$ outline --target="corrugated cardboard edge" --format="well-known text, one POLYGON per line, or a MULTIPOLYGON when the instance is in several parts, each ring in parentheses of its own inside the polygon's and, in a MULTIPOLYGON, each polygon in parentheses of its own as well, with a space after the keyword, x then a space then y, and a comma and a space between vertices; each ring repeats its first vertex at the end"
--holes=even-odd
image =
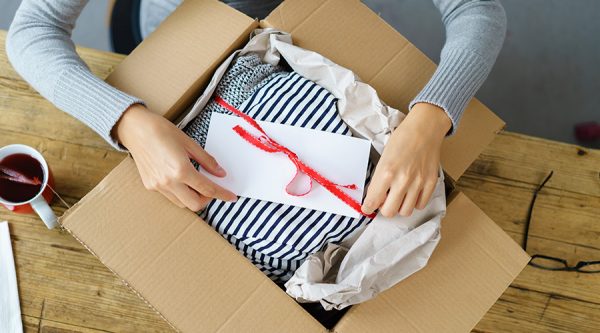
MULTIPOLYGON (((146 216, 144 210, 139 208, 145 204, 154 207, 168 202, 161 194, 145 190, 132 159, 127 158, 77 205, 61 218, 61 224, 69 232, 156 312, 164 318, 169 318, 169 325, 180 331, 197 331, 199 325, 193 318, 212 318, 210 322, 202 322, 216 330, 235 331, 240 329, 240 325, 264 325, 269 321, 268 314, 260 309, 281 309, 278 317, 278 328, 284 328, 288 331, 323 332, 323 327, 276 286, 221 236, 194 213, 171 204, 165 205, 151 216, 146 216), (220 299, 214 299, 212 313, 198 312, 211 297, 216 295, 214 290, 220 290, 220 299), (221 276, 216 289, 201 287, 214 282, 221 276), (285 320, 284 313, 293 314, 293 320, 285 320), (136 194, 136 202, 126 201, 132 194, 136 194), (174 220, 168 224, 163 223, 169 215, 174 220), (264 303, 258 308, 248 308, 256 303, 264 303), (169 272, 183 272, 187 274, 173 275, 169 272), (174 289, 164 289, 165 284, 171 285, 174 289), (123 207, 130 207, 129 212, 122 212, 123 207), (253 315, 254 321, 247 319, 253 315), (126 258, 135 258, 133 262, 126 258), (148 232, 140 233, 145 228, 148 232), (120 208, 113 211, 112 207, 120 208)), ((270 331, 276 331, 272 326, 270 331)))
POLYGON ((181 332, 174 326, 174 324, 170 321, 157 309, 149 302, 144 297, 135 287, 130 284, 122 277, 116 272, 103 262, 97 254, 80 239, 68 228, 64 227, 61 223, 61 229, 65 230, 83 246, 87 250, 95 257, 114 275, 127 287, 139 298, 152 310, 157 314, 172 328, 177 332, 181 332))
MULTIPOLYGON (((70 229, 65 226, 62 222, 65 219, 71 214, 77 210, 81 204, 85 203, 88 197, 92 197, 95 190, 101 187, 98 185, 78 202, 66 211, 58 220, 61 229, 66 231, 76 240, 89 252, 96 258, 114 275, 152 310, 157 314, 172 328, 177 332, 181 332, 174 325, 171 321, 170 321, 156 308, 133 286, 125 279, 119 274, 110 267, 82 240, 70 229)), ((103 180, 108 179, 106 176, 103 180)))
POLYGON ((472 330, 479 320, 502 294, 495 291, 505 290, 528 263, 530 258, 513 240, 463 193, 458 192, 451 194, 449 206, 457 206, 442 223, 442 241, 439 249, 433 255, 428 265, 423 269, 399 284, 381 294, 374 299, 352 307, 335 327, 334 333, 353 333, 364 332, 366 326, 384 331, 392 326, 401 327, 403 332, 466 332, 472 330), (439 315, 449 317, 440 321, 448 326, 441 328, 432 323, 440 318, 423 318, 421 315, 425 309, 435 308, 439 299, 452 299, 451 302, 466 301, 470 294, 476 293, 480 295, 487 292, 487 296, 475 303, 457 304, 463 307, 463 318, 457 318, 455 313, 449 314, 442 310, 439 315), (459 286, 462 274, 470 275, 481 267, 485 270, 470 280, 466 293, 461 290, 457 298, 453 298, 458 292, 441 288, 445 283, 459 286), (387 316, 391 321, 387 323, 381 322, 377 316, 386 311, 394 313, 387 316), (489 266, 487 270, 477 262, 483 257, 488 258, 484 263, 489 266), (435 289, 426 281, 444 280, 444 283, 435 283, 435 289), (475 249, 485 249, 479 256, 471 255, 475 249), (463 212, 457 212, 461 208, 468 210, 468 216, 463 218, 463 212), (482 238, 494 244, 481 244, 482 238), (442 274, 448 270, 453 270, 455 274, 442 274), (459 245, 459 247, 447 248, 451 244, 459 245), (493 275, 503 271, 503 276, 493 275), (472 226, 473 230, 462 228, 472 226), (460 271, 461 265, 466 272, 460 271))

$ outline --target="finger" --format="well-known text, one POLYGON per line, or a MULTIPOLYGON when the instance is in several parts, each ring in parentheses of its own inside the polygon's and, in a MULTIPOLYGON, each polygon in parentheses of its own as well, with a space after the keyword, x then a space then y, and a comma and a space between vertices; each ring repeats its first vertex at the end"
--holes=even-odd
POLYGON ((202 209, 204 201, 200 195, 194 191, 184 184, 177 184, 171 188, 171 192, 188 208, 193 211, 196 212, 202 209))
POLYGON ((203 169, 209 172, 209 173, 218 177, 222 177, 226 176, 226 172, 218 163, 215 158, 206 152, 200 145, 190 138, 186 136, 186 149, 193 159, 201 165, 203 169))
POLYGON ((436 183, 437 185, 437 180, 432 180, 434 181, 429 181, 424 185, 423 189, 420 194, 415 207, 421 210, 424 209, 427 204, 428 204, 435 189, 436 183))
POLYGON ((213 200, 215 199, 204 196, 201 196, 201 209, 207 208, 205 207, 213 200))
POLYGON ((409 190, 408 190, 400 208, 399 213, 401 216, 405 216, 406 217, 411 215, 414 209, 416 201, 421 191, 421 187, 414 187, 409 190))
POLYGON ((380 209, 381 214, 386 217, 392 217, 396 215, 399 211, 406 194, 406 186, 403 184, 398 186, 392 186, 383 204, 380 209))
POLYGON ((383 204, 387 196, 387 192, 391 185, 391 175, 386 172, 380 172, 376 169, 375 173, 371 182, 368 187, 367 192, 365 199, 361 208, 364 214, 371 214, 383 204))
POLYGON ((237 201, 237 196, 232 192, 227 190, 211 181, 205 176, 197 172, 188 173, 188 178, 184 180, 186 184, 200 194, 210 198, 214 198, 219 199, 225 201, 237 201))
POLYGON ((180 208, 184 208, 186 206, 169 191, 167 190, 161 190, 160 193, 162 194, 169 200, 173 203, 180 208))
POLYGON ((371 183, 367 189, 367 194, 361 207, 362 212, 366 214, 372 214, 376 210, 381 207, 381 206, 385 201, 387 194, 387 190, 385 187, 381 187, 377 188, 377 187, 371 185, 371 183))

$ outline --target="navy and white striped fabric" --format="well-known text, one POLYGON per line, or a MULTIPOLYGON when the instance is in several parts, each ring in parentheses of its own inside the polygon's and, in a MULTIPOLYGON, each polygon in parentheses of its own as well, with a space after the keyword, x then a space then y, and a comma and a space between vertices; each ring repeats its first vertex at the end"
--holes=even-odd
MULTIPOLYGON (((274 281, 285 282, 309 255, 321 250, 330 242, 337 243, 343 241, 362 225, 368 224, 370 220, 365 217, 355 219, 330 213, 276 203, 242 197, 235 203, 214 200, 199 215, 274 281)), ((338 114, 335 97, 325 89, 294 72, 281 72, 271 77, 268 82, 258 89, 238 108, 255 119, 304 127, 347 135, 351 135, 350 131, 338 114)), ((218 110, 213 107, 213 112, 230 113, 220 106, 218 110)), ((369 176, 373 167, 369 164, 369 176)))

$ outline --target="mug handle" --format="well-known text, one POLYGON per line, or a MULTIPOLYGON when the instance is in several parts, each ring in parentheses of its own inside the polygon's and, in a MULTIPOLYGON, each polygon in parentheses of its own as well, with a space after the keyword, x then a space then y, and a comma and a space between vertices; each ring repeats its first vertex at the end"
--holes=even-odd
POLYGON ((53 229, 58 225, 56 216, 52 210, 49 205, 45 200, 42 195, 41 194, 30 203, 31 206, 40 217, 49 229, 53 229))

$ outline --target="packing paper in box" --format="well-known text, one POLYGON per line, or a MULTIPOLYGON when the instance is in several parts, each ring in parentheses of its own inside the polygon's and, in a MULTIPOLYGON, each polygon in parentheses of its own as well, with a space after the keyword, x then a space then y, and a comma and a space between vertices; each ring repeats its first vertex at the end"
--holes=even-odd
MULTIPOLYGON (((305 261, 286 284, 286 292, 300 302, 319 302, 327 309, 339 309, 368 300, 425 267, 440 239, 440 224, 446 209, 442 170, 430 203, 421 211, 417 210, 408 218, 398 216, 389 219, 379 215, 366 227, 354 234, 352 238, 339 245, 331 244, 322 251, 311 256, 305 261)), ((338 100, 337 107, 341 117, 351 129, 354 136, 370 140, 377 154, 372 154, 373 159, 377 160, 392 132, 405 117, 402 113, 382 102, 373 88, 359 79, 352 71, 336 64, 319 54, 293 45, 290 34, 273 29, 257 29, 249 42, 244 48, 233 53, 216 71, 204 92, 188 112, 177 122, 179 128, 183 128, 202 111, 212 97, 218 83, 234 58, 239 55, 255 52, 261 55, 263 61, 275 65, 284 59, 295 72, 329 90, 338 100)))
POLYGON ((424 267, 440 239, 440 224, 446 209, 443 176, 441 172, 431 202, 422 210, 416 209, 410 217, 396 216, 392 218, 385 218, 379 213, 363 232, 339 245, 329 243, 324 251, 313 254, 298 268, 290 280, 285 284, 287 293, 300 302, 320 302, 326 310, 339 309, 366 301, 399 282, 424 267))

